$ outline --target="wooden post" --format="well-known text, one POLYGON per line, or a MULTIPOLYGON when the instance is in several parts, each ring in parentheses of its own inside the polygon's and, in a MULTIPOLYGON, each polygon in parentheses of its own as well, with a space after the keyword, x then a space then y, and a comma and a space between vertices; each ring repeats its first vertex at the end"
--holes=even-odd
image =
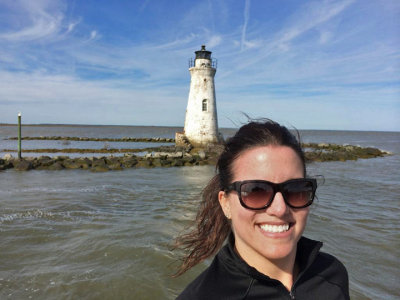
POLYGON ((21 153, 21 114, 19 111, 18 116, 18 159, 21 159, 22 158, 21 153))

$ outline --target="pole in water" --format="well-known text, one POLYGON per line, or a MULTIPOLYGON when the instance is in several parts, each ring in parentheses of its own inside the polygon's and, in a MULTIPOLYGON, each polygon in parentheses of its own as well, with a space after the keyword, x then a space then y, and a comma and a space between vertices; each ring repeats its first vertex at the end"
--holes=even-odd
POLYGON ((21 159, 21 114, 19 111, 18 116, 18 159, 21 159))

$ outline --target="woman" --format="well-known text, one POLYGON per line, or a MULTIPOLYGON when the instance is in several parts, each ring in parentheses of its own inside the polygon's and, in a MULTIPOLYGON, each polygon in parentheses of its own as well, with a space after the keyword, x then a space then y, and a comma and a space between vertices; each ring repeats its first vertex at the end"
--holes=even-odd
POLYGON ((177 275, 180 275, 198 263, 218 252, 210 266, 191 283, 177 299, 309 299, 349 299, 347 270, 334 256, 319 251, 323 243, 302 237, 317 185, 315 179, 306 178, 305 158, 299 142, 286 128, 270 120, 246 124, 231 138, 227 141, 217 163, 217 174, 209 183, 203 192, 203 199, 196 220, 197 227, 190 233, 178 239, 178 245, 189 251, 177 275), (227 237, 228 243, 220 249, 227 237))

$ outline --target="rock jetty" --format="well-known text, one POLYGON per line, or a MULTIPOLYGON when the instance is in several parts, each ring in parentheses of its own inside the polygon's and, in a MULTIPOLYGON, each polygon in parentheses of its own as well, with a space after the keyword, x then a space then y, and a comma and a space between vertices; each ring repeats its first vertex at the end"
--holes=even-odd
MULTIPOLYGON (((146 137, 140 138, 131 137, 115 138, 103 138, 81 137, 75 137, 53 136, 44 136, 34 137, 26 136, 28 137, 23 137, 20 139, 25 140, 52 140, 75 141, 91 141, 118 142, 140 142, 163 143, 174 143, 176 139, 168 138, 163 138, 159 137, 151 138, 146 137)), ((10 140, 16 140, 19 138, 15 137, 11 137, 7 139, 10 140)))
POLYGON ((322 143, 305 143, 301 145, 305 151, 306 160, 309 162, 318 161, 316 162, 337 161, 342 161, 374 158, 392 154, 390 152, 384 151, 376 148, 368 147, 364 147, 349 145, 342 145, 322 143))
POLYGON ((12 168, 18 171, 39 170, 52 170, 75 169, 84 169, 96 172, 101 172, 113 170, 122 170, 128 168, 177 167, 184 166, 207 165, 213 160, 204 153, 192 154, 181 152, 168 153, 166 152, 157 152, 155 153, 150 153, 144 156, 137 156, 130 154, 126 154, 122 156, 83 157, 77 158, 71 158, 67 156, 57 156, 51 157, 47 156, 33 157, 28 157, 20 159, 8 155, 0 160, 0 170, 4 170, 12 168))
MULTIPOLYGON (((222 148, 218 146, 209 149, 183 148, 171 146, 156 147, 143 149, 126 149, 126 153, 122 156, 80 157, 76 158, 72 158, 68 156, 55 156, 25 157, 21 159, 15 158, 10 154, 6 154, 0 161, 0 171, 13 168, 18 171, 37 170, 49 170, 82 169, 89 170, 95 172, 101 172, 113 170, 122 170, 128 168, 176 167, 215 164, 217 158, 222 148), (142 156, 133 154, 136 152, 145 152, 149 152, 142 156)), ((357 146, 347 145, 306 143, 302 145, 305 150, 306 161, 310 162, 341 161, 363 159, 381 157, 392 154, 375 148, 367 147, 365 148, 357 146)), ((76 149, 77 153, 96 153, 95 149, 76 149)), ((110 149, 96 149, 101 151, 101 153, 115 153, 110 149)), ((36 149, 31 152, 40 152, 44 150, 50 154, 49 149, 36 149)), ((121 149, 117 149, 119 153, 124 153, 121 149)), ((74 154, 74 148, 70 151, 74 154)))
MULTIPOLYGON (((97 149, 92 149, 70 148, 66 148, 60 149, 54 148, 32 149, 26 149, 22 151, 25 153, 78 153, 82 154, 93 153, 107 153, 111 154, 120 153, 129 153, 146 152, 159 151, 164 147, 152 147, 136 149, 129 148, 125 149, 125 148, 120 149, 104 147, 105 148, 97 149)), ((7 152, 16 152, 16 150, 9 149, 5 149, 2 151, 7 152)))

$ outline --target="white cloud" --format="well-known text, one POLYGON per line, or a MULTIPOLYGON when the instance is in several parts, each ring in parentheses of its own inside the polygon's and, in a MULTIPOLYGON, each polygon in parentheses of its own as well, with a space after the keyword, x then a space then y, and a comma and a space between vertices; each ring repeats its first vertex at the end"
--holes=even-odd
POLYGON ((207 45, 207 46, 209 49, 217 46, 221 43, 222 39, 222 37, 218 35, 214 35, 208 40, 207 45))
POLYGON ((277 35, 283 37, 277 40, 278 44, 283 43, 288 43, 308 31, 324 23, 337 16, 342 12, 350 5, 355 1, 353 0, 346 0, 341 2, 335 1, 337 2, 326 1, 320 2, 316 2, 305 5, 302 10, 291 16, 291 24, 288 28, 283 30, 282 32, 277 35))
POLYGON ((245 6, 243 16, 244 14, 244 20, 241 37, 241 49, 243 52, 245 45, 246 47, 246 34, 247 26, 249 21, 250 15, 250 0, 245 0, 245 6))
POLYGON ((15 16, 19 17, 18 21, 14 20, 13 26, 2 30, 0 33, 0 39, 6 40, 12 42, 27 42, 53 36, 55 34, 60 30, 63 18, 61 11, 61 6, 58 5, 58 1, 51 2, 45 1, 15 1, 11 7, 13 10, 13 17, 16 18, 15 16))
POLYGON ((192 32, 189 33, 180 38, 176 38, 175 40, 171 41, 169 41, 166 43, 161 44, 157 45, 147 45, 147 47, 150 47, 156 49, 176 48, 185 47, 195 39, 199 36, 198 35, 192 32))
POLYGON ((73 31, 76 26, 79 22, 75 22, 77 23, 69 23, 67 30, 67 33, 69 33, 73 31))
POLYGON ((50 35, 56 32, 59 28, 60 22, 56 19, 47 19, 42 18, 34 21, 31 25, 17 31, 6 33, 0 34, 0 39, 11 41, 30 41, 42 38, 50 35))
MULTIPOLYGON (((283 27, 272 35, 263 40, 259 31, 253 32, 241 32, 241 39, 240 50, 246 49, 243 55, 236 55, 236 62, 231 65, 234 67, 222 73, 221 77, 226 77, 237 72, 245 69, 254 75, 264 71, 260 67, 260 62, 264 63, 269 62, 275 64, 280 61, 282 63, 288 63, 281 60, 286 60, 292 56, 300 61, 295 63, 297 64, 303 60, 299 55, 301 51, 305 51, 305 55, 309 54, 312 49, 302 50, 306 48, 295 40, 313 29, 319 29, 320 25, 326 27, 327 22, 336 17, 340 17, 340 13, 344 12, 355 0, 345 0, 340 2, 326 1, 311 2, 306 4, 289 16, 287 20, 282 22, 283 27), (245 41, 245 35, 258 36, 258 38, 254 40, 245 41), (275 57, 272 61, 268 57, 275 57)), ((326 29, 318 41, 325 44, 332 36, 326 29)), ((283 68, 277 68, 280 75, 283 68)), ((305 44, 311 46, 311 42, 305 44)), ((297 77, 303 74, 297 73, 297 77)), ((272 69, 269 65, 268 69, 272 69)))

